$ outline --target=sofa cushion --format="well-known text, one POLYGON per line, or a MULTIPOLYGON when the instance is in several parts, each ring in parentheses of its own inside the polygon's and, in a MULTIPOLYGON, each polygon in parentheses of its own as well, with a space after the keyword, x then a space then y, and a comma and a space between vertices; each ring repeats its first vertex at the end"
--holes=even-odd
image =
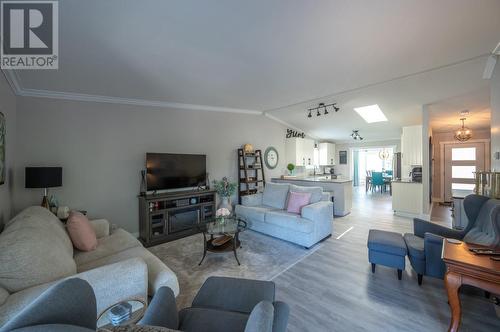
POLYGON ((45 208, 38 206, 32 206, 23 210, 6 224, 3 233, 7 233, 28 227, 43 227, 51 230, 54 235, 54 237, 50 240, 59 242, 68 253, 72 255, 73 253, 73 245, 63 223, 51 212, 45 208))
POLYGON ((288 184, 266 183, 263 194, 263 205, 276 208, 281 210, 285 209, 286 202, 290 185, 288 184))
POLYGON ((98 244, 96 234, 87 217, 81 213, 76 211, 72 211, 68 219, 66 226, 74 247, 82 251, 90 251, 95 250, 98 244))
POLYGON ((496 246, 500 245, 499 240, 500 238, 495 229, 495 223, 499 223, 500 213, 500 201, 495 199, 490 199, 484 203, 480 210, 474 225, 464 237, 463 242, 478 244, 488 246, 496 246))
POLYGON ((306 233, 310 233, 314 231, 314 222, 310 220, 302 218, 299 215, 282 211, 270 211, 265 213, 265 222, 271 224, 287 229, 297 232, 306 233))
POLYGON ((77 265, 79 267, 90 262, 109 256, 116 253, 130 248, 139 246, 142 247, 141 243, 134 237, 129 233, 121 229, 116 229, 110 236, 98 239, 98 244, 96 249, 92 251, 86 252, 75 250, 74 258, 77 265))
POLYGON ((291 184, 289 188, 290 192, 302 192, 311 193, 311 196, 310 203, 316 203, 322 200, 323 194, 323 189, 320 187, 311 187, 299 186, 291 184))
POLYGON ((6 300, 0 308, 0 326, 2 326, 14 317, 27 306, 34 301, 44 292, 54 284, 58 282, 56 281, 44 284, 32 287, 27 288, 18 292, 12 293, 6 300))
POLYGON ((235 212, 237 216, 247 221, 247 222, 256 221, 264 222, 265 220, 265 213, 269 211, 276 210, 276 209, 266 206, 250 206, 236 205, 235 212))
POLYGON ((290 191, 288 199, 287 208, 287 212, 292 213, 300 214, 302 208, 310 203, 311 195, 311 193, 303 192, 298 192, 290 191))
POLYGON ((153 295, 160 287, 165 286, 169 287, 174 293, 177 296, 179 292, 179 287, 176 274, 158 258, 142 246, 138 246, 117 252, 111 255, 95 260, 86 263, 78 266, 78 273, 88 271, 103 266, 123 261, 132 258, 141 258, 147 264, 148 272, 149 295, 153 295))
POLYGON ((179 318, 180 322, 179 329, 187 332, 204 331, 208 332, 212 331, 223 332, 244 331, 248 319, 248 315, 242 313, 205 308, 184 308, 179 313, 179 318))
POLYGON ((76 265, 73 259, 72 251, 68 251, 65 241, 61 240, 60 233, 54 230, 58 227, 47 227, 47 223, 42 220, 38 220, 33 217, 28 217, 10 225, 0 236, 0 285, 12 293, 34 286, 53 281, 76 273, 76 265), (19 226, 22 221, 24 227, 19 226))

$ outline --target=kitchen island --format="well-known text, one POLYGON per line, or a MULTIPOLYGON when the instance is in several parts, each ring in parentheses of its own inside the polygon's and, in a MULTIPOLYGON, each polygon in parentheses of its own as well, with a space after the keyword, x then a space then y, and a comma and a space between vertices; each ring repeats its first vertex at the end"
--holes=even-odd
POLYGON ((400 216, 413 218, 416 217, 422 217, 423 186, 421 182, 416 182, 409 180, 393 180, 391 184, 392 186, 392 208, 395 214, 400 216))
POLYGON ((290 183, 299 186, 322 187, 324 192, 330 192, 334 199, 334 212, 335 216, 344 216, 350 213, 352 208, 352 180, 344 179, 333 179, 329 176, 322 175, 322 176, 299 177, 282 179, 283 178, 272 178, 271 181, 277 183, 290 183))

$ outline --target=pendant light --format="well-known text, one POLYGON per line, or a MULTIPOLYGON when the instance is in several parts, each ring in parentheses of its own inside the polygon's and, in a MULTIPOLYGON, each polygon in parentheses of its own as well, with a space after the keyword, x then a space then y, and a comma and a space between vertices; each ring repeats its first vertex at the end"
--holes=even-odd
POLYGON ((384 149, 380 151, 379 152, 379 158, 383 160, 385 160, 389 159, 390 155, 390 153, 384 149))
POLYGON ((461 128, 455 132, 454 138, 459 141, 463 142, 467 141, 472 138, 472 133, 470 129, 466 127, 465 126, 464 121, 465 123, 466 118, 461 118, 462 124, 461 128))

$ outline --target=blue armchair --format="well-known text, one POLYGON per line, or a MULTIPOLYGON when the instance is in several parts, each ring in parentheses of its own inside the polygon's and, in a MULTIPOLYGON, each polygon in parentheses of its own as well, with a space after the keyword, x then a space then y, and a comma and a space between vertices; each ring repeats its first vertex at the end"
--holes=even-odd
POLYGON ((473 243, 492 247, 496 247, 500 246, 500 200, 492 199, 484 196, 476 195, 469 195, 464 200, 464 207, 469 223, 466 228, 460 231, 441 226, 434 223, 416 218, 414 220, 414 234, 408 233, 404 234, 404 238, 408 249, 408 254, 411 265, 418 275, 418 284, 421 286, 423 275, 426 275, 438 278, 443 278, 445 273, 445 265, 441 258, 443 238, 451 238, 461 240, 468 243, 473 243))

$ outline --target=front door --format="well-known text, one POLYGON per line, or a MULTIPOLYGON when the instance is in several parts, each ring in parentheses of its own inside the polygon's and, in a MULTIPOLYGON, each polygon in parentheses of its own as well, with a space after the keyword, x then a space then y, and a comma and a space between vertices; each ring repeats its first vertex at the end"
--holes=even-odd
POLYGON ((479 171, 484 171, 487 164, 485 151, 487 142, 478 142, 476 143, 453 143, 445 144, 444 149, 444 201, 452 201, 452 191, 456 189, 459 190, 474 190, 474 172, 479 171))

